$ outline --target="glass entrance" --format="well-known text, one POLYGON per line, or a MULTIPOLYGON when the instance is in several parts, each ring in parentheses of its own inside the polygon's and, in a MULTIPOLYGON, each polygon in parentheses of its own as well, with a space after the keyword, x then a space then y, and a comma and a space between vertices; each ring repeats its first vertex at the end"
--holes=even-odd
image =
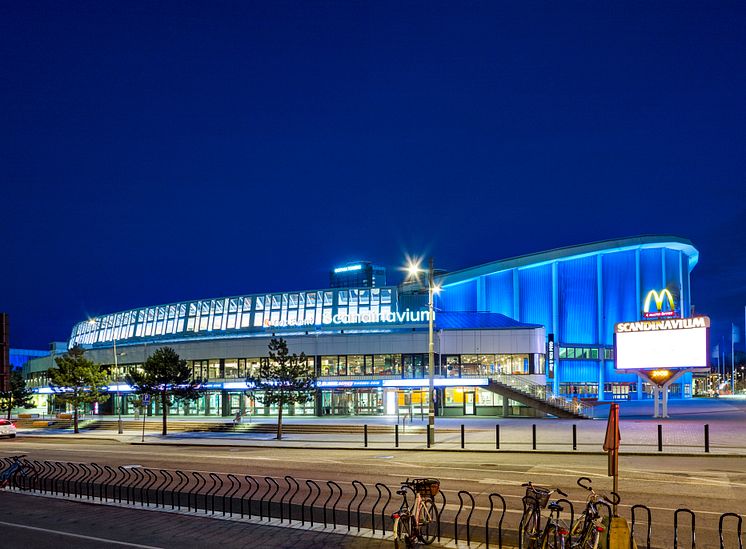
POLYGON ((475 391, 465 391, 464 394, 464 415, 475 415, 475 391))

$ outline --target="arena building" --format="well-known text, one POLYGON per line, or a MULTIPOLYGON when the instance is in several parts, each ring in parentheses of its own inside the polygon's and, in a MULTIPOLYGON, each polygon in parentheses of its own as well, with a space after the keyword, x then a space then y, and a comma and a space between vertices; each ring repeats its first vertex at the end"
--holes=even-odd
MULTIPOLYGON (((689 240, 671 236, 641 236, 562 248, 483 264, 434 276, 441 290, 434 298, 434 376, 436 415, 447 416, 583 415, 583 402, 648 398, 652 389, 633 373, 618 373, 614 367, 614 323, 640 320, 651 306, 650 291, 670 296, 671 300, 654 299, 660 315, 691 316, 690 275, 698 260, 698 252, 689 240)), ((111 368, 120 396, 102 405, 104 413, 133 413, 122 378, 128 368, 137 368, 155 348, 168 345, 187 361, 196 379, 205 379, 200 400, 176 405, 172 413, 190 415, 275 414, 276 410, 262 405, 260 395, 248 393, 244 378, 268 358, 267 344, 272 336, 285 338, 291 353, 304 353, 319 379, 314 400, 286 411, 292 416, 428 414, 428 287, 406 281, 398 286, 370 284, 368 276, 361 287, 346 287, 343 283, 324 289, 259 293, 155 305, 85 319, 74 326, 68 345, 82 345, 92 360, 113 366, 116 351, 117 369, 111 368)), ((691 373, 670 387, 671 398, 691 397, 691 373)), ((42 373, 33 379, 39 394, 50 393, 42 373)), ((335 274, 359 271, 350 263, 335 274)), ((385 273, 378 271, 377 280, 385 280, 385 273)))

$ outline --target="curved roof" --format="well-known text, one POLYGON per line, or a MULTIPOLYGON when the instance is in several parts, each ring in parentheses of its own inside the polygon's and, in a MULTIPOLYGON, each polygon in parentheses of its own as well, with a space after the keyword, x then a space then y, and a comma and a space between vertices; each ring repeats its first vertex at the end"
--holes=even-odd
POLYGON ((677 236, 667 235, 644 235, 640 236, 608 240, 586 244, 563 247, 541 252, 495 261, 472 267, 450 272, 439 278, 441 284, 445 286, 461 283, 476 277, 516 268, 533 267, 550 262, 574 259, 589 255, 610 253, 638 249, 663 247, 683 251, 689 258, 689 272, 693 269, 698 261, 699 252, 689 240, 677 236))

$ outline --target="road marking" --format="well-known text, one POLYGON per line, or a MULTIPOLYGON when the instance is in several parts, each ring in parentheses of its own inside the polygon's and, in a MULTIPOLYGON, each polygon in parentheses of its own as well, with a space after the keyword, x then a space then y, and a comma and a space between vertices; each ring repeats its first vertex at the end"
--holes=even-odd
POLYGON ((42 532, 50 533, 83 539, 99 542, 103 542, 130 547, 134 547, 144 549, 164 549, 161 547, 137 544, 102 538, 71 533, 67 532, 19 524, 0 521, 0 525, 42 532))

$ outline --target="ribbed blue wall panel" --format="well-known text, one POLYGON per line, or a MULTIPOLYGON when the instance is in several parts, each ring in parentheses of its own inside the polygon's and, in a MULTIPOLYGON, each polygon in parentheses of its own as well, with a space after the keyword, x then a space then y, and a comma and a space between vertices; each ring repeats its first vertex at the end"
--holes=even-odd
POLYGON ((598 332, 597 285, 597 276, 596 255, 569 261, 562 261, 558 263, 558 291, 559 331, 561 343, 597 343, 598 332))
MULTIPOLYGON (((650 290, 659 291, 666 286, 662 279, 662 249, 642 249, 640 253, 641 300, 644 301, 645 297, 650 290)), ((642 309, 642 302, 639 305, 640 312, 642 309)))
POLYGON ((588 383, 598 382, 599 362, 587 360, 560 360, 560 382, 590 382, 588 383))
POLYGON ((520 321, 530 323, 542 324, 546 327, 548 332, 552 332, 552 314, 551 265, 547 264, 543 266, 519 270, 519 287, 520 321))
POLYGON ((508 270, 490 275, 485 277, 486 303, 488 311, 503 314, 512 318, 513 314, 513 274, 512 270, 508 270))
POLYGON ((601 342, 606 345, 612 345, 614 324, 618 322, 637 320, 639 308, 635 299, 636 288, 635 279, 636 275, 634 251, 621 252, 602 255, 603 312, 604 317, 603 332, 601 336, 601 342))
POLYGON ((460 311, 473 312, 477 311, 477 287, 476 280, 471 280, 463 283, 450 286, 444 286, 440 293, 439 300, 442 308, 447 311, 460 311))
POLYGON ((676 307, 680 312, 682 306, 681 297, 682 288, 680 282, 680 260, 681 252, 677 250, 664 249, 665 259, 665 268, 666 282, 665 287, 669 289, 673 295, 676 307))
POLYGON ((614 368, 614 361, 606 361, 605 363, 604 378, 605 382, 635 382, 639 381, 637 374, 630 374, 617 372, 614 368))

